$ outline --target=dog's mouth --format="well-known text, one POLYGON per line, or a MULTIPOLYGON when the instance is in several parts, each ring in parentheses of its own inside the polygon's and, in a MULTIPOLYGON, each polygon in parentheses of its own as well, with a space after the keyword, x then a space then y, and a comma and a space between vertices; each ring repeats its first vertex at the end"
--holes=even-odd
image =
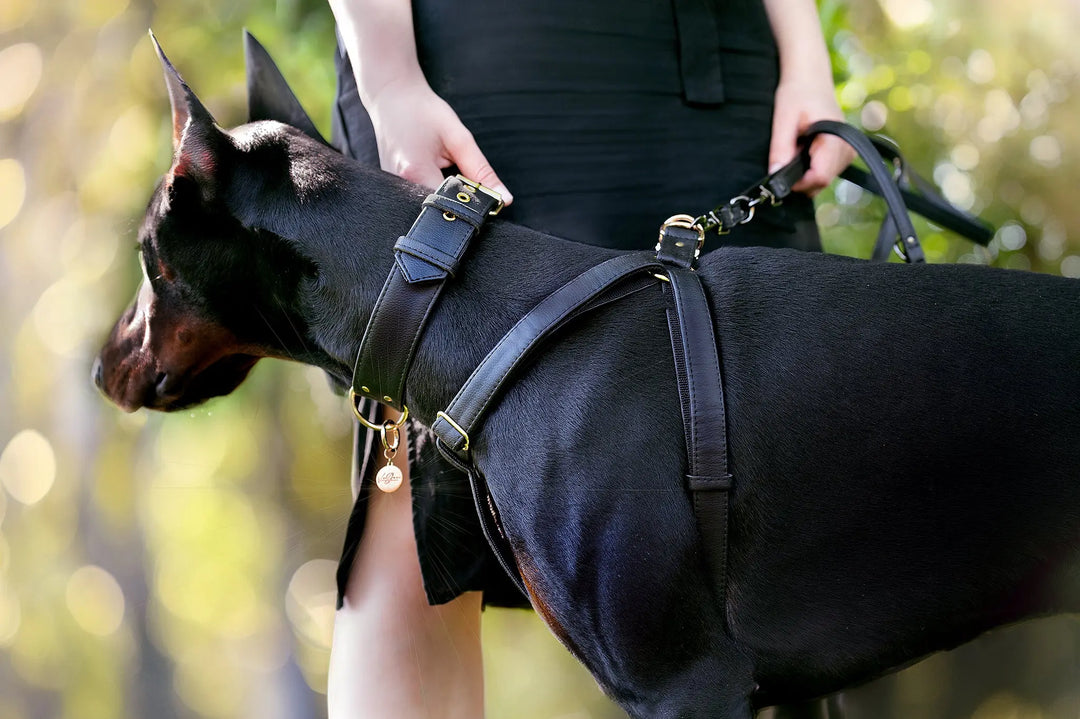
POLYGON ((228 394, 241 384, 260 357, 249 355, 237 354, 224 357, 197 371, 154 371, 131 362, 108 371, 104 354, 95 361, 92 373, 93 382, 109 399, 126 412, 133 412, 141 408, 170 412, 186 409, 199 404, 211 398, 228 394))
POLYGON ((266 355, 254 345, 239 342, 235 334, 217 322, 162 301, 153 291, 145 281, 133 304, 121 315, 94 364, 91 375, 94 383, 111 401, 129 413, 144 407, 161 411, 176 411, 231 392, 243 381, 259 358, 266 355))

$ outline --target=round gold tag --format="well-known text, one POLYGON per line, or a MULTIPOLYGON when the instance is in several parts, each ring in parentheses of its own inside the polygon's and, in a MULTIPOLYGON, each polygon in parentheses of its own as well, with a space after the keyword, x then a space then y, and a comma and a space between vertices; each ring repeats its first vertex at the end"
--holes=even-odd
POLYGON ((389 465, 381 468, 377 473, 375 479, 375 483, 380 490, 387 493, 391 493, 397 490, 401 486, 403 479, 402 471, 397 467, 393 465, 389 465))

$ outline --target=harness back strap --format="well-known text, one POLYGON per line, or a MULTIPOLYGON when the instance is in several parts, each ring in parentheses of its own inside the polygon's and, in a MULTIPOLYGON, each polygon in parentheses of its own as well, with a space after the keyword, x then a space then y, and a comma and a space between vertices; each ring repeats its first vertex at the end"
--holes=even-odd
POLYGON ((446 179, 437 191, 426 198, 421 212, 406 235, 398 239, 394 248, 395 262, 381 291, 361 342, 354 368, 352 393, 388 405, 400 411, 404 406, 405 379, 426 320, 449 277, 455 274, 472 238, 488 216, 498 212, 502 205, 500 198, 482 186, 458 176, 446 179))

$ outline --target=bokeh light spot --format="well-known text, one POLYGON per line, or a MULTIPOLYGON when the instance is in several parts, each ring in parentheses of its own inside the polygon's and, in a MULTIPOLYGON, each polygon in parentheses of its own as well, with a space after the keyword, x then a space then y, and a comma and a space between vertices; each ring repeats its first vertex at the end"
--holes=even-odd
POLYGON ((96 338, 97 330, 105 325, 102 316, 105 311, 103 306, 84 302, 86 291, 85 284, 71 277, 63 277, 46 289, 39 299, 33 310, 34 327, 43 344, 58 356, 67 357, 74 355, 80 345, 92 335, 96 338))
POLYGON ((973 170, 978 164, 980 160, 980 151, 972 144, 967 142, 956 145, 950 153, 950 158, 952 162, 959 170, 966 171, 973 170))
POLYGON ((0 122, 12 119, 21 113, 26 103, 37 88, 41 80, 43 63, 41 50, 34 43, 18 43, 0 50, 0 122))
POLYGON ((318 646, 329 649, 333 630, 333 620, 336 604, 336 585, 334 580, 337 564, 331 560, 315 559, 305 563, 298 568, 291 579, 287 590, 286 603, 287 614, 297 633, 318 646))
POLYGON ((0 159, 0 229, 6 226, 17 216, 23 205, 26 191, 25 175, 21 163, 14 159, 0 159))
POLYGON ((864 129, 871 132, 875 132, 881 130, 884 126, 887 120, 888 114, 888 108, 881 102, 876 100, 870 102, 865 105, 860 114, 860 121, 864 129))
POLYGON ((911 29, 927 23, 933 15, 933 5, 927 0, 884 0, 883 7, 887 15, 894 25, 902 29, 911 29))
POLYGON ((980 48, 973 51, 969 56, 966 65, 967 76, 973 82, 977 84, 985 84, 990 82, 994 79, 996 72, 996 65, 992 55, 984 49, 980 48))
POLYGON ((37 431, 28 429, 17 433, 8 443, 0 457, 0 482, 15 499, 24 504, 31 505, 35 504, 45 497, 54 484, 56 473, 56 462, 53 448, 47 439, 37 431))
POLYGON ((926 51, 917 49, 912 51, 908 54, 906 64, 909 71, 916 75, 922 75, 930 71, 933 66, 933 57, 926 51))
POLYGON ((65 594, 67 607, 78 625, 86 632, 96 636, 107 636, 115 632, 120 626, 123 620, 125 609, 125 602, 123 592, 117 580, 107 571, 97 566, 90 565, 79 568, 72 574, 67 584, 65 594))
POLYGON ((1074 255, 1069 255, 1062 259, 1060 266, 1060 275, 1072 278, 1080 278, 1080 256, 1074 255))
POLYGON ((1054 137, 1049 135, 1042 135, 1032 139, 1029 146, 1029 152, 1033 160, 1047 168, 1054 168, 1061 164, 1062 156, 1062 151, 1060 142, 1054 137))
POLYGON ((1023 227, 1016 223, 1007 223, 998 231, 997 236, 1002 248, 1009 251, 1015 251, 1021 249, 1027 243, 1027 235, 1023 227))
POLYGON ((899 112, 905 112, 911 110, 915 104, 913 95, 910 89, 905 86, 896 86, 889 91, 887 98, 887 103, 890 109, 899 112))

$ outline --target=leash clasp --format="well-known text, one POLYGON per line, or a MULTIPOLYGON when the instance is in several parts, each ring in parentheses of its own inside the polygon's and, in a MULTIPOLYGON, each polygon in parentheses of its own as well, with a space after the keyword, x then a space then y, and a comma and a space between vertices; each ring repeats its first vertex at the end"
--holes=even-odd
POLYGON ((495 216, 503 209, 504 203, 500 193, 477 182, 458 174, 456 177, 464 184, 472 189, 476 192, 482 192, 496 200, 496 204, 493 209, 489 210, 488 215, 495 216))

